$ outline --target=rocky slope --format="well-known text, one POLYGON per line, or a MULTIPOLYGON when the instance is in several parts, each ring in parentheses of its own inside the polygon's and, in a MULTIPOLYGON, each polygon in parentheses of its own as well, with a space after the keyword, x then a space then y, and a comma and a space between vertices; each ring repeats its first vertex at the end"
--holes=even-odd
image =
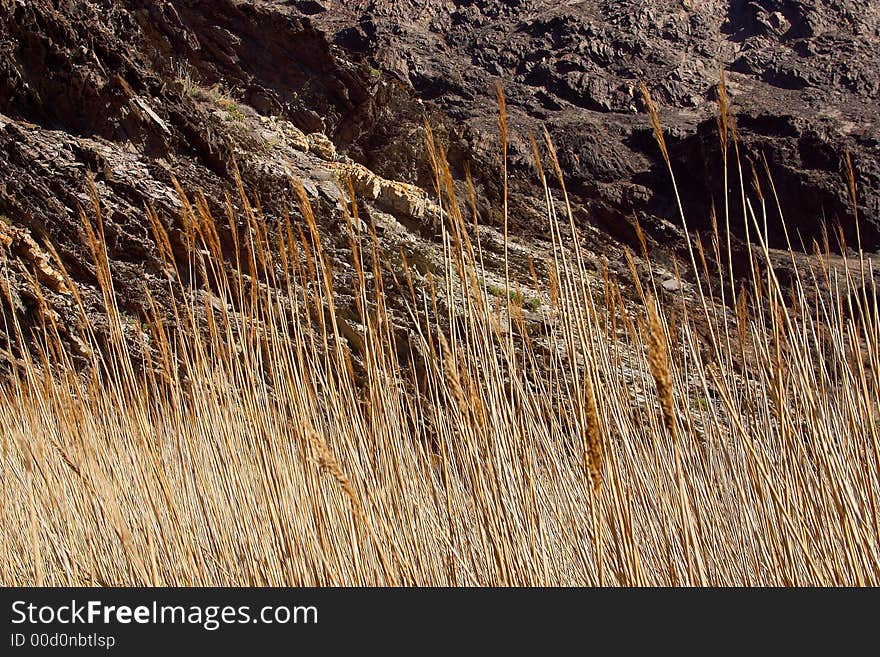
MULTIPOLYGON (((378 226, 383 250, 409 253, 426 272, 439 257, 432 177, 424 146, 426 119, 445 146, 461 189, 466 165, 473 171, 490 268, 497 267, 500 173, 495 84, 505 86, 510 114, 512 174, 511 216, 518 283, 528 284, 526 259, 546 256, 546 226, 526 135, 545 126, 555 140, 573 195, 574 209, 597 269, 604 259, 625 273, 619 248, 635 239, 629 218, 635 214, 648 231, 657 262, 668 265, 682 243, 670 187, 636 88, 646 80, 660 108, 686 210, 694 228, 706 229, 711 205, 722 205, 714 85, 725 68, 744 152, 758 164, 766 157, 787 219, 806 238, 817 234, 822 219, 842 219, 851 238, 854 232, 842 174, 841 153, 850 149, 858 174, 863 241, 872 250, 880 238, 880 172, 876 110, 880 56, 880 8, 851 0, 558 2, 539 0, 340 2, 326 0, 0 0, 0 244, 3 290, 0 360, 14 357, 8 348, 13 316, 27 329, 54 318, 78 352, 72 284, 100 326, 101 300, 82 211, 94 222, 91 185, 97 190, 119 304, 135 320, 144 313, 145 287, 161 302, 171 304, 145 208, 154 207, 179 258, 185 257, 178 183, 189 195, 200 191, 220 218, 237 169, 271 224, 297 207, 290 178, 301 178, 316 211, 343 292, 352 273, 341 211, 340 179, 350 174, 367 217, 378 226), (71 280, 65 279, 50 252, 54 247, 71 280)), ((781 232, 772 224, 771 236, 778 245, 781 232)))
MULTIPOLYGON (((747 152, 754 158, 767 157, 787 220, 808 236, 816 234, 821 218, 843 220, 855 237, 843 185, 841 155, 851 149, 859 174, 862 213, 870 249, 877 247, 880 200, 876 106, 880 85, 875 73, 880 65, 880 5, 862 0, 580 0, 481 0, 476 2, 403 0, 394 2, 307 2, 316 22, 334 34, 335 42, 364 56, 469 127, 469 145, 486 158, 497 152, 496 122, 491 110, 495 83, 503 83, 519 134, 545 123, 556 140, 566 173, 592 218, 612 233, 626 233, 625 216, 637 210, 650 226, 675 216, 671 191, 644 117, 637 82, 645 80, 660 108, 690 221, 705 226, 711 202, 721 205, 719 146, 715 130, 716 89, 721 69, 726 71, 733 108, 747 152)), ((522 139, 516 155, 524 166, 530 155, 522 139)))
MULTIPOLYGON (((191 197, 203 193, 216 218, 224 218, 227 193, 238 207, 234 178, 239 171, 246 189, 261 205, 270 231, 285 211, 297 212, 291 180, 301 179, 315 208, 327 250, 338 263, 339 288, 344 291, 352 274, 340 209, 342 179, 350 175, 389 252, 430 252, 433 248, 432 206, 424 190, 374 174, 343 153, 327 135, 353 154, 389 143, 401 129, 414 130, 435 113, 412 94, 379 81, 367 65, 350 62, 298 11, 228 1, 0 2, 0 259, 3 277, 3 321, 0 325, 0 360, 13 358, 9 339, 16 319, 26 332, 53 319, 76 347, 76 299, 50 252, 54 248, 95 325, 103 325, 102 304, 86 221, 98 225, 91 188, 98 198, 118 304, 135 328, 146 309, 146 289, 167 308, 171 301, 160 255, 145 210, 155 208, 181 264, 187 252, 181 217, 183 202, 175 183, 191 197)), ((423 134, 394 144, 401 169, 423 146, 423 134)), ((228 243, 232 226, 220 219, 221 233, 228 243)), ((443 117, 432 119, 442 134, 443 117)), ((243 213, 236 228, 245 230, 243 213)), ((201 283, 187 280, 195 292, 201 283)))

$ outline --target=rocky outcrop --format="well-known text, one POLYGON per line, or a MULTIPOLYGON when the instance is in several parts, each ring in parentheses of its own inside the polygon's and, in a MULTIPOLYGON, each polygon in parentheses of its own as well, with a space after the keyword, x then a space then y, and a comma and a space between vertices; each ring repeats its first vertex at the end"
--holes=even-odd
MULTIPOLYGON (((365 57, 468 126, 471 150, 489 160, 499 151, 493 87, 500 81, 506 90, 511 124, 521 137, 512 144, 513 159, 524 177, 528 177, 530 153, 522 134, 547 126, 557 143, 561 161, 586 220, 623 239, 631 233, 627 219, 635 211, 661 244, 670 240, 664 219, 677 223, 673 193, 643 113, 637 82, 645 81, 659 106, 690 225, 707 228, 711 205, 723 207, 719 146, 715 127, 716 85, 724 68, 745 154, 754 161, 766 189, 762 160, 766 158, 789 225, 807 239, 819 233, 822 221, 841 221, 850 240, 856 236, 844 182, 843 153, 850 150, 857 171, 863 239, 871 250, 880 247, 880 172, 876 110, 880 61, 880 5, 862 0, 642 0, 562 2, 551 0, 481 0, 477 2, 403 0, 395 2, 311 3, 312 19, 335 35, 335 42, 365 57)), ((771 240, 781 246, 778 217, 771 216, 771 240)), ((734 231, 742 224, 742 216, 734 218, 734 231)), ((745 164, 749 185, 751 165, 745 164)))
MULTIPOLYGON (((377 215, 417 222, 427 218, 427 195, 408 183, 397 184, 358 165, 346 154, 385 149, 414 154, 424 138, 417 132, 427 113, 414 95, 399 89, 389 90, 364 63, 354 62, 333 46, 300 10, 271 3, 193 0, 171 2, 75 0, 67 2, 0 0, 0 216, 0 264, 9 285, 2 306, 5 321, 0 328, 0 362, 12 352, 16 321, 24 334, 44 326, 50 310, 75 339, 78 313, 57 274, 63 267, 95 328, 107 324, 88 230, 101 222, 120 312, 134 321, 145 315, 146 291, 173 315, 161 257, 145 209, 154 208, 181 263, 186 256, 180 189, 191 195, 202 193, 217 217, 224 217, 227 192, 236 204, 234 175, 241 175, 245 188, 258 199, 268 226, 298 206, 291 179, 299 178, 310 196, 331 257, 340 263, 350 260, 341 221, 342 185, 338 176, 351 172, 374 185, 361 202, 375 205, 377 215), (412 118, 413 144, 387 144, 400 126, 402 114, 412 118), (43 257, 50 247, 58 252, 57 264, 43 257)), ((431 249, 429 225, 424 232, 397 231, 382 240, 395 253, 405 241, 409 250, 431 249)), ((343 312, 350 270, 339 268, 339 303, 343 312)), ((427 167, 423 156, 419 165, 401 159, 398 167, 412 183, 412 172, 427 167)), ((220 224, 221 237, 229 238, 231 226, 220 224)), ((200 280, 185 281, 197 292, 200 280)))
MULTIPOLYGON (((530 278, 525 262, 546 256, 547 221, 542 191, 538 189, 527 133, 547 128, 555 141, 591 266, 600 271, 605 261, 627 279, 620 245, 637 245, 632 216, 647 230, 656 263, 669 272, 683 243, 675 201, 638 93, 638 81, 646 81, 659 107, 681 195, 692 228, 706 231, 712 207, 724 207, 715 114, 718 73, 725 69, 750 189, 753 171, 766 192, 765 160, 792 231, 808 242, 824 221, 842 220, 848 239, 856 234, 843 177, 842 153, 850 150, 858 177, 861 236, 868 249, 880 247, 880 165, 876 119, 880 33, 880 8, 853 0, 675 0, 563 3, 546 0, 292 2, 275 0, 0 0, 0 216, 0 261, 5 283, 2 327, 21 326, 23 333, 56 322, 74 343, 78 338, 76 298, 100 330, 103 303, 86 221, 102 223, 120 312, 135 318, 144 315, 145 287, 161 306, 172 305, 145 208, 154 209, 168 235, 175 258, 186 254, 180 190, 202 194, 220 221, 221 239, 231 236, 224 205, 237 175, 258 200, 269 230, 299 203, 290 178, 299 178, 312 203, 325 246, 334 262, 339 311, 344 314, 353 275, 342 207, 350 180, 365 217, 374 222, 383 253, 407 255, 424 274, 437 267, 441 213, 433 200, 434 176, 425 147, 427 123, 448 157, 455 184, 467 199, 466 172, 471 174, 488 267, 500 267, 497 233, 501 193, 496 83, 504 85, 509 110, 511 177, 509 226, 517 259, 509 265, 523 286, 530 278)), ((12 331, 0 327, 0 360, 12 357, 12 331)), ((774 203, 769 203, 771 244, 782 241, 774 203)), ((733 209, 731 229, 738 231, 744 218, 733 209)), ((196 294, 202 280, 185 280, 196 294)))
POLYGON ((428 228, 438 229, 441 219, 440 208, 423 189, 411 184, 386 179, 377 175, 361 164, 355 163, 340 163, 333 167, 337 174, 344 183, 350 179, 357 198, 376 201, 379 206, 391 212, 420 222, 428 228))
POLYGON ((46 286, 53 291, 60 294, 69 295, 70 291, 62 273, 51 263, 50 257, 35 241, 27 231, 12 225, 3 220, 0 224, 0 247, 6 249, 8 254, 20 260, 26 270, 34 273, 41 284, 46 286))

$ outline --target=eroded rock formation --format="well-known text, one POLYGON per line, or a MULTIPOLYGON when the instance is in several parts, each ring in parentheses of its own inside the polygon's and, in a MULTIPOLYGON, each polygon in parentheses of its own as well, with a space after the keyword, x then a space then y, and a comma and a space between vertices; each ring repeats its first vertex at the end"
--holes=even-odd
MULTIPOLYGON (((500 173, 496 85, 502 84, 508 100, 511 168, 510 224, 518 258, 513 271, 527 281, 525 260, 546 254, 546 219, 527 137, 546 128, 555 141, 591 262, 607 260, 626 277, 619 248, 636 244, 632 216, 646 229, 657 266, 668 266, 683 246, 674 197, 637 90, 645 80, 659 107, 690 227, 706 232, 713 205, 720 214, 724 199, 716 119, 718 75, 725 70, 750 190, 753 170, 768 197, 767 165, 791 232, 807 241, 820 234, 822 221, 840 221, 850 242, 856 234, 844 178, 843 153, 850 150, 857 175, 862 242, 870 251, 880 246, 880 170, 876 110, 880 61, 880 7, 856 0, 689 0, 556 2, 548 0, 271 1, 267 0, 0 0, 0 248, 6 297, 0 345, 8 358, 13 314, 24 330, 51 321, 75 329, 76 312, 62 268, 99 326, 102 303, 86 221, 101 222, 121 311, 137 318, 144 313, 145 286, 159 303, 171 303, 145 208, 153 208, 167 230, 177 257, 184 257, 180 189, 201 193, 220 218, 236 174, 259 201, 269 223, 298 207, 290 179, 303 182, 337 269, 342 314, 351 273, 342 214, 348 176, 387 253, 410 252, 427 272, 436 253, 439 212, 433 199, 434 178, 425 148, 425 122, 434 127, 464 198, 466 169, 472 173, 480 222, 500 226, 500 173)), ((783 240, 774 202, 770 203, 770 241, 778 247, 783 240)), ((489 231, 487 264, 498 266, 497 242, 489 231)), ((730 226, 740 233, 743 217, 733 209, 730 226)), ((740 181, 731 175, 728 187, 737 195, 740 181)))

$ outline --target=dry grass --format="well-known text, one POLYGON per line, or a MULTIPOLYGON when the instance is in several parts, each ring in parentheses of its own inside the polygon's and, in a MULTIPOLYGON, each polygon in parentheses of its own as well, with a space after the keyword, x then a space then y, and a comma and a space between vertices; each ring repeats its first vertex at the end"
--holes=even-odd
MULTIPOLYGON (((331 269, 305 194, 299 194, 305 227, 283 223, 272 235, 239 186, 247 231, 235 232, 238 259, 224 262, 214 218, 203 201, 187 202, 182 217, 192 256, 186 266, 205 283, 197 293, 185 288, 160 221, 152 213, 149 220, 166 261, 169 291, 182 302, 172 323, 157 311, 146 319, 150 335, 135 340, 117 308, 97 203, 91 221, 84 216, 111 323, 105 340, 83 319, 82 339, 95 354, 87 377, 76 373, 54 326, 46 326, 37 352, 21 351, 26 363, 0 390, 0 433, 3 437, 0 582, 6 585, 215 585, 598 585, 875 585, 880 583, 880 458, 878 392, 880 388, 880 327, 871 261, 860 254, 860 268, 832 269, 821 254, 798 272, 794 291, 780 288, 765 245, 755 245, 756 276, 730 309, 701 294, 694 315, 673 316, 648 292, 654 281, 636 281, 644 306, 635 313, 608 277, 597 296, 578 249, 563 248, 577 231, 565 196, 559 202, 544 183, 554 246, 551 303, 541 306, 553 327, 548 337, 530 336, 514 299, 509 313, 495 307, 481 285, 480 246, 472 242, 439 149, 431 143, 445 215, 445 275, 430 285, 392 278, 382 266, 375 237, 349 222, 363 339, 355 354, 337 319, 331 269), (424 360, 423 372, 401 367, 386 300, 391 293, 407 296, 414 348, 424 360), (461 289, 456 322, 443 321, 434 290, 461 289)), ((742 196, 743 216, 761 242, 762 205, 742 196)), ((549 142, 550 170, 562 176, 549 142)), ((715 232, 715 251, 730 242, 715 232)), ((716 284, 732 280, 723 266, 716 284)))

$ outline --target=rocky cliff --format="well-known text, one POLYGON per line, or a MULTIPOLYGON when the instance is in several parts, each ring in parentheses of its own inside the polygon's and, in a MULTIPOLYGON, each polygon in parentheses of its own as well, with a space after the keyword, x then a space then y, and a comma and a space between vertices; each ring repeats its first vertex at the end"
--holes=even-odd
MULTIPOLYGON (((378 175, 350 158, 381 149, 395 152, 400 171, 411 170, 416 157, 425 169, 423 132, 400 138, 400 130, 420 132, 426 119, 443 131, 444 118, 406 89, 382 81, 366 63, 352 61, 296 8, 211 0, 178 2, 129 1, 4 2, 0 4, 0 233, 4 286, 2 344, 5 359, 16 318, 26 333, 52 319, 65 331, 76 324, 75 286, 93 322, 100 328, 103 305, 89 232, 101 222, 118 302, 135 327, 146 309, 147 291, 167 307, 171 305, 161 257, 146 212, 154 209, 180 263, 186 262, 186 236, 180 213, 199 194, 218 219, 226 242, 234 228, 246 229, 234 181, 239 174, 252 201, 259 204, 270 231, 285 212, 298 213, 292 180, 301 180, 314 207, 327 250, 338 260, 341 291, 351 275, 341 209, 345 180, 351 176, 368 214, 390 252, 429 253, 433 247, 432 205, 423 189, 378 175), (234 227, 226 219, 227 198, 232 202, 234 227)), ((446 136, 454 151, 456 136, 446 136)), ((194 292, 201 283, 188 279, 194 292)), ((65 337, 76 343, 75 330, 65 337)))
MULTIPOLYGON (((511 130, 511 222, 524 285, 527 256, 539 261, 545 252, 546 222, 526 136, 545 127, 555 140, 586 242, 596 259, 618 260, 620 245, 634 242, 632 215, 645 227, 659 261, 670 265, 682 243, 672 191, 638 92, 638 82, 646 82, 660 109, 686 212, 694 230, 707 230, 712 207, 723 206, 720 148, 715 124, 718 76, 725 71, 750 187, 752 161, 760 184, 768 190, 764 159, 789 227, 806 241, 819 234, 822 222, 841 221, 850 240, 856 236, 844 180, 843 152, 851 151, 858 179, 861 239, 871 251, 880 244, 880 171, 876 109, 880 63, 880 6, 853 0, 658 0, 647 2, 517 0, 368 2, 236 0, 0 0, 0 239, 4 284, 4 336, 14 315, 24 327, 40 325, 50 315, 64 327, 75 320, 72 284, 97 318, 102 302, 83 217, 96 221, 95 189, 120 305, 135 319, 144 312, 145 290, 170 303, 145 208, 154 208, 182 259, 181 193, 200 193, 220 217, 238 174, 270 223, 297 206, 291 180, 300 178, 317 211, 319 225, 337 262, 340 290, 351 276, 340 206, 345 197, 340 180, 351 175, 368 219, 378 226, 383 250, 409 253, 429 271, 438 246, 431 170, 424 146, 426 121, 435 128, 461 187, 467 167, 473 174, 490 256, 494 227, 499 225, 500 168, 496 84, 506 89, 511 130)), ((783 242, 772 202, 770 241, 783 242)), ((739 232, 743 216, 732 214, 732 231, 739 232)))
MULTIPOLYGON (((484 0, 476 2, 405 0, 352 3, 309 3, 316 21, 334 35, 334 41, 392 74, 468 128, 470 147, 487 157, 497 153, 496 123, 490 109, 495 82, 505 85, 514 125, 522 132, 545 124, 557 141, 564 168, 591 218, 611 232, 626 231, 622 217, 636 211, 656 220, 675 216, 671 191, 643 114, 638 82, 646 82, 660 109, 690 220, 704 226, 712 203, 721 203, 719 146, 715 126, 717 84, 723 69, 745 150, 752 159, 767 158, 787 220, 807 236, 815 234, 822 220, 844 222, 852 239, 855 235, 842 179, 842 155, 847 148, 854 154, 870 249, 877 247, 880 177, 875 109, 879 90, 876 72, 880 63, 880 4, 855 0, 682 0, 624 1, 484 0)), ((515 155, 523 166, 531 156, 522 140, 515 155)))

